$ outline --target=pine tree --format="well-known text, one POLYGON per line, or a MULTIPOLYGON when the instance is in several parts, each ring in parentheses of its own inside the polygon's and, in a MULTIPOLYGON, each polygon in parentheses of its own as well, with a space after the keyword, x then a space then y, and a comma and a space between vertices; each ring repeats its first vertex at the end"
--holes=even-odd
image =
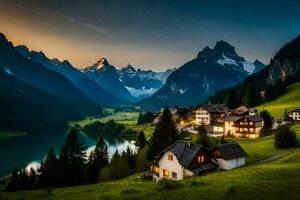
POLYGON ((91 153, 88 160, 87 167, 88 179, 89 183, 93 183, 97 182, 100 171, 103 167, 107 167, 109 163, 108 151, 107 150, 107 145, 106 145, 103 137, 100 137, 97 143, 95 148, 91 153))
POLYGON ((259 94, 255 89, 252 84, 248 83, 247 87, 246 88, 245 94, 243 102, 248 106, 253 106, 257 105, 260 100, 260 98, 259 94))
POLYGON ((19 182, 18 169, 15 169, 13 172, 12 176, 7 185, 5 189, 5 191, 15 191, 19 190, 19 182))
POLYGON ((284 82, 280 79, 278 79, 275 84, 274 86, 275 96, 276 97, 280 96, 280 95, 284 94, 285 90, 285 86, 284 82))
POLYGON ((59 158, 60 172, 61 181, 59 182, 64 186, 68 186, 84 184, 86 181, 85 173, 86 163, 85 165, 86 159, 85 157, 86 153, 86 148, 83 144, 79 139, 79 136, 77 132, 73 129, 72 129, 69 134, 62 149, 61 150, 59 158))
POLYGON ((32 168, 30 168, 29 175, 29 189, 31 189, 31 190, 36 188, 37 175, 35 170, 32 168))
POLYGON ((229 108, 236 108, 238 105, 238 100, 236 95, 234 91, 235 90, 230 90, 227 94, 225 100, 224 99, 224 104, 229 108))
POLYGON ((128 145, 126 152, 125 150, 122 154, 122 158, 123 156, 127 161, 132 170, 135 168, 136 164, 136 158, 137 158, 133 151, 129 148, 129 147, 128 145))
POLYGON ((141 131, 138 135, 136 139, 136 146, 138 150, 143 148, 146 144, 147 143, 145 135, 143 131, 141 131))
POLYGON ((204 126, 202 125, 197 128, 198 134, 198 136, 196 140, 196 143, 200 144, 207 148, 208 148, 210 144, 208 134, 204 126))
POLYGON ((38 183, 39 187, 47 187, 49 186, 54 187, 59 185, 58 181, 59 183, 58 177, 59 171, 58 160, 52 148, 50 148, 47 153, 45 157, 41 163, 41 167, 38 169, 39 175, 39 179, 38 183))
POLYGON ((156 126, 152 137, 149 144, 149 148, 147 154, 147 160, 150 160, 149 161, 153 159, 155 155, 175 142, 179 137, 177 128, 173 120, 170 110, 166 107, 163 112, 161 117, 160 120, 156 126))

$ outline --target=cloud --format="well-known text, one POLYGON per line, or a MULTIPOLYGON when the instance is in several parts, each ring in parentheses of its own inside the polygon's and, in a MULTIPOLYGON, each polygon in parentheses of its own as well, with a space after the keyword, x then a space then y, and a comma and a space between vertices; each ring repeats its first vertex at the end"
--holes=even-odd
POLYGON ((89 23, 85 24, 84 25, 84 26, 99 33, 106 33, 107 31, 107 29, 103 27, 94 25, 92 24, 87 24, 89 23))

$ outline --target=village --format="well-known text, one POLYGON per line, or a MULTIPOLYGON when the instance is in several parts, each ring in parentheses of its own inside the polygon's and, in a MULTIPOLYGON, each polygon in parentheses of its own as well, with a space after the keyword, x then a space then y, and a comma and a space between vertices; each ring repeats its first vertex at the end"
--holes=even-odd
MULTIPOLYGON (((182 180, 188 177, 199 175, 216 170, 229 170, 246 165, 247 153, 237 142, 233 142, 214 145, 211 149, 200 144, 192 143, 188 137, 186 140, 179 140, 159 153, 155 155, 155 159, 147 164, 149 166, 152 179, 157 182, 163 179, 182 180)), ((181 109, 177 108, 169 109, 179 130, 189 132, 193 134, 198 134, 197 127, 202 126, 210 137, 214 137, 243 138, 251 140, 261 137, 262 128, 264 127, 264 119, 258 113, 258 109, 242 106, 235 109, 229 109, 223 104, 204 104, 193 110, 181 109)), ((272 119, 271 129, 274 130, 281 126, 288 124, 296 123, 300 122, 300 109, 296 109, 288 112, 285 119, 277 121, 272 119)), ((154 124, 158 122, 164 109, 159 112, 154 120, 154 124)))

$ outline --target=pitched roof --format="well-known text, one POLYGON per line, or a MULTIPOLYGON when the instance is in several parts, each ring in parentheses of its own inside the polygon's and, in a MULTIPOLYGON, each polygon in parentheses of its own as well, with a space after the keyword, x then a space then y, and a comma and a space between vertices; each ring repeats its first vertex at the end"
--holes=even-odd
POLYGON ((260 116, 256 115, 246 115, 248 116, 244 116, 244 118, 248 119, 248 120, 256 122, 263 121, 263 120, 260 116))
POLYGON ((242 117, 236 116, 224 116, 223 120, 224 118, 224 121, 236 121, 240 119, 242 117))
POLYGON ((210 113, 225 113, 226 108, 227 109, 225 105, 223 104, 207 104, 200 106, 196 109, 201 108, 202 108, 206 110, 210 113))
POLYGON ((289 113, 296 112, 300 112, 300 107, 299 109, 295 109, 289 112, 289 113))
POLYGON ((165 152, 169 151, 173 153, 176 157, 178 161, 182 166, 187 167, 202 147, 202 145, 197 144, 182 140, 178 140, 178 141, 174 143, 174 144, 157 154, 155 157, 157 160, 157 161, 162 157, 165 152))
MULTIPOLYGON (((217 145, 213 148, 212 152, 215 152, 213 151, 218 150, 220 153, 221 154, 220 157, 226 160, 235 159, 235 158, 239 158, 247 156, 247 154, 243 148, 237 143, 229 143, 227 144, 223 144, 217 145)), ((216 156, 215 154, 214 156, 216 156)))

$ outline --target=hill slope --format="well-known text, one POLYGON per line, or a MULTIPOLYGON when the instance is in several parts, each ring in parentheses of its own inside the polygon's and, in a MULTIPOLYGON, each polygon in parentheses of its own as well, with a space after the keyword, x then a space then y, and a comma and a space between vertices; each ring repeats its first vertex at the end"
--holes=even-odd
POLYGON ((265 109, 269 111, 276 119, 281 118, 282 118, 285 110, 286 108, 288 112, 294 109, 300 108, 300 82, 298 82, 294 84, 289 86, 286 91, 284 95, 278 97, 278 98, 271 102, 263 104, 257 107, 258 110, 262 110, 265 109))
MULTIPOLYGON (((253 157, 262 158, 259 154, 268 155, 285 152, 289 152, 289 155, 267 164, 254 164, 241 168, 225 172, 214 172, 204 176, 194 177, 181 181, 182 185, 178 188, 174 190, 162 191, 156 183, 149 181, 138 181, 135 179, 137 175, 132 176, 119 181, 83 186, 55 189, 52 196, 47 196, 45 190, 10 193, 4 193, 3 196, 9 199, 69 199, 71 200, 78 199, 155 199, 159 200, 164 199, 249 199, 300 199, 300 191, 300 148, 285 150, 276 150, 273 146, 273 137, 269 136, 256 141, 242 140, 239 141, 249 154, 251 160, 253 157), (232 188, 234 192, 228 192, 228 188, 232 188)), ((298 139, 300 136, 300 126, 298 125, 293 128, 297 131, 298 139)))

